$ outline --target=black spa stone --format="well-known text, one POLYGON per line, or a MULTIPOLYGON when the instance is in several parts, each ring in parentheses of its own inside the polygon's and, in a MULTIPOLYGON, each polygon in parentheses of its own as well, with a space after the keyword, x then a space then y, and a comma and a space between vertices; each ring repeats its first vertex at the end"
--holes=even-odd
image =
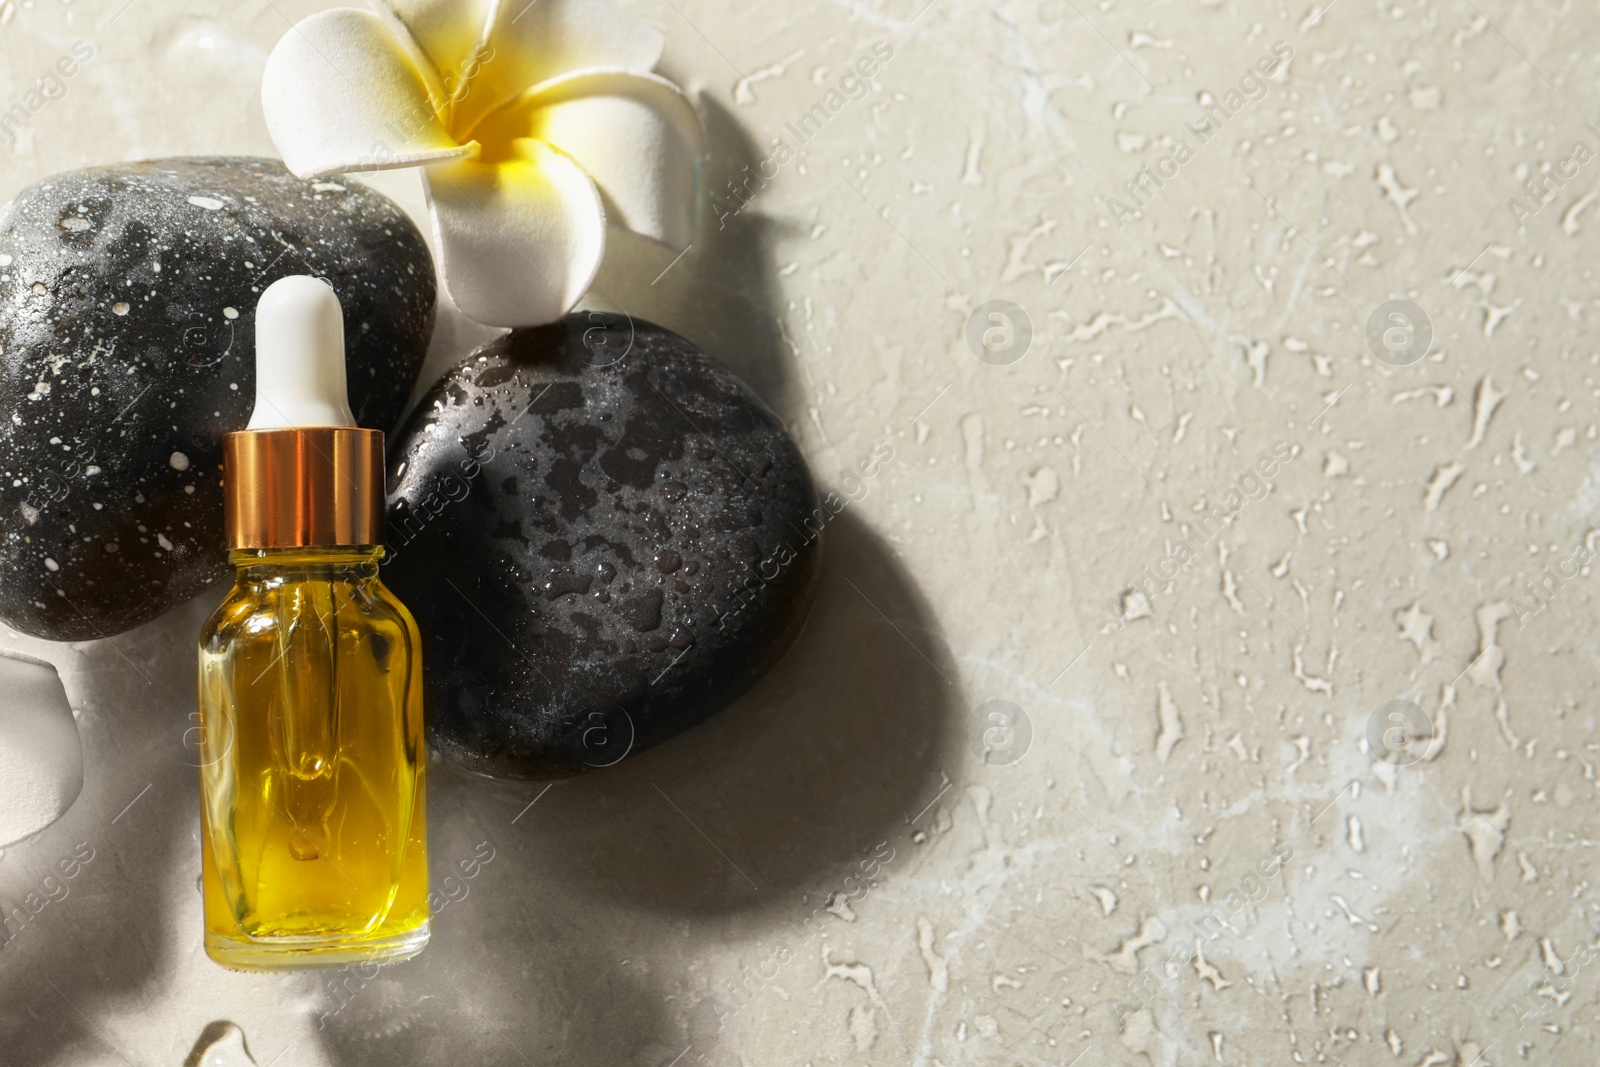
POLYGON ((515 777, 556 777, 611 765, 702 721, 743 691, 776 662, 801 627, 816 589, 821 526, 826 522, 803 459, 777 419, 736 376, 677 334, 625 317, 580 312, 553 326, 513 332, 479 349, 437 383, 390 450, 389 549, 383 578, 416 615, 423 637, 430 741, 447 758, 478 772, 515 777))
POLYGON ((301 181, 273 160, 243 157, 192 157, 101 167, 50 176, 22 191, 0 216, 0 619, 25 633, 60 640, 110 636, 157 617, 227 573, 219 485, 222 434, 247 423, 254 397, 254 312, 261 290, 286 274, 313 274, 329 279, 344 305, 351 405, 361 425, 387 429, 399 418, 426 352, 434 317, 435 281, 429 250, 413 225, 392 201, 352 180, 301 181))

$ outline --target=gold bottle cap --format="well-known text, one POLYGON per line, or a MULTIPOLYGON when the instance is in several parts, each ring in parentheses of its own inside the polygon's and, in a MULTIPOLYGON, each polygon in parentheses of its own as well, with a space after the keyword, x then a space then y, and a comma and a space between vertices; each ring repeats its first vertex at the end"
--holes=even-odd
POLYGON ((374 545, 382 543, 384 526, 384 435, 380 430, 332 426, 243 430, 224 435, 223 480, 226 537, 229 550, 374 545))

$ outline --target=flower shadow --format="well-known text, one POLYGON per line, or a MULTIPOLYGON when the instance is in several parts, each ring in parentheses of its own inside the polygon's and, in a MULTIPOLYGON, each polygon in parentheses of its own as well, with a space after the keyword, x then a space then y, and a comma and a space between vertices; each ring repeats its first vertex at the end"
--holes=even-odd
POLYGON ((762 154, 737 118, 716 99, 702 93, 697 103, 707 134, 708 154, 700 172, 693 241, 684 255, 614 226, 608 232, 606 258, 592 287, 592 304, 655 323, 683 335, 738 374, 774 410, 785 416, 796 410, 790 345, 779 326, 781 301, 771 249, 786 224, 760 212, 757 174, 762 154), (732 184, 742 190, 738 197, 725 192, 732 184))

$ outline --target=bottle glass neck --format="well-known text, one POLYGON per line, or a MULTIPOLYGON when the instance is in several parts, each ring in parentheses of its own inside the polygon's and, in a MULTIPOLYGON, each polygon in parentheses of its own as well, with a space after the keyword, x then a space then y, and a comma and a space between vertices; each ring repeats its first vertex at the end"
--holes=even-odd
POLYGON ((384 551, 383 546, 323 546, 268 549, 236 549, 229 552, 229 558, 241 581, 261 581, 269 579, 287 579, 360 581, 375 578, 378 573, 378 565, 384 551))

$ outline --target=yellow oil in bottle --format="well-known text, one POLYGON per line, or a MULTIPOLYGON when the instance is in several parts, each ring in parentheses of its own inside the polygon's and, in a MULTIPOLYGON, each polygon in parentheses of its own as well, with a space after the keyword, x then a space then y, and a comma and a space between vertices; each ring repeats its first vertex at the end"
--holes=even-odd
POLYGON ((239 969, 266 969, 405 958, 420 952, 429 937, 420 638, 412 616, 378 579, 379 547, 301 547, 230 552, 237 582, 201 632, 199 655, 203 884, 206 951, 216 962, 239 969))

